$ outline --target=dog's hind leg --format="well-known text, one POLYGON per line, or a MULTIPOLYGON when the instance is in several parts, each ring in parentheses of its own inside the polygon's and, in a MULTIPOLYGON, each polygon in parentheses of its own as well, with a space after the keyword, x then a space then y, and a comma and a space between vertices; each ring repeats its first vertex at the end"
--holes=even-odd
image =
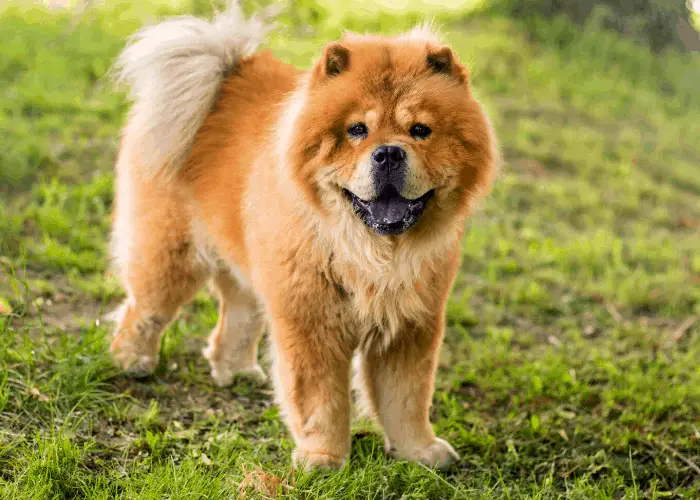
POLYGON ((150 266, 138 266, 139 271, 129 268, 124 285, 128 292, 128 297, 118 314, 118 323, 111 346, 113 357, 124 370, 139 375, 145 375, 154 371, 158 362, 158 355, 163 331, 175 317, 180 307, 189 301, 204 282, 206 274, 193 272, 185 263, 162 262, 152 262, 150 266))
POLYGON ((162 333, 173 317, 172 310, 144 307, 134 300, 129 298, 123 305, 119 312, 118 323, 111 346, 113 357, 120 367, 126 371, 138 376, 148 375, 154 371, 158 362, 158 354, 162 333))
POLYGON ((126 371, 141 375, 150 373, 156 368, 162 333, 176 315, 180 307, 191 300, 199 288, 205 284, 210 269, 199 260, 192 239, 187 209, 175 186, 152 179, 137 178, 123 155, 118 170, 117 191, 112 248, 119 277, 127 295, 127 299, 115 316, 118 323, 111 346, 114 359, 126 371))
POLYGON ((217 325, 209 338, 209 344, 203 353, 210 363, 212 377, 217 385, 224 386, 231 384, 234 374, 241 374, 252 375, 262 380, 266 378, 257 361, 259 343, 263 333, 264 325, 257 300, 252 291, 240 286, 232 276, 222 271, 214 280, 214 284, 219 300, 219 317, 217 325))

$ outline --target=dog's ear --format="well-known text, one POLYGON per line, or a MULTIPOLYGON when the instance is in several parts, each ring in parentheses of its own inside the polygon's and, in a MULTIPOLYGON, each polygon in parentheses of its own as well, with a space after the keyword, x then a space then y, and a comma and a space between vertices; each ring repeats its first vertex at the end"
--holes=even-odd
POLYGON ((349 50, 337 42, 332 42, 327 44, 323 52, 322 56, 315 69, 315 74, 318 79, 322 79, 336 76, 348 70, 350 66, 350 54, 349 50))
POLYGON ((456 78, 461 82, 467 84, 469 79, 468 70, 457 58, 452 49, 448 45, 436 46, 438 47, 430 46, 428 48, 426 62, 430 70, 437 74, 442 74, 456 78))

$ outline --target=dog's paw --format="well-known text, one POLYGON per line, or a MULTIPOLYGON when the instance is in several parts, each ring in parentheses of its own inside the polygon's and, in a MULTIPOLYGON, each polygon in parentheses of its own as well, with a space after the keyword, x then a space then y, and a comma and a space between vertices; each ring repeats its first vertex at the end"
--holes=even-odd
POLYGON ((123 348, 119 349, 113 345, 111 349, 112 358, 117 365, 125 372, 136 377, 146 377, 154 372, 158 364, 158 355, 149 355, 123 348))
POLYGON ((315 469, 323 469, 332 470, 341 468, 345 463, 345 457, 322 452, 309 451, 297 448, 293 453, 293 461, 295 468, 302 468, 307 471, 315 469))
POLYGON ((215 384, 219 387, 225 387, 230 386, 233 382, 234 377, 239 376, 249 378, 261 383, 266 381, 267 377, 261 367, 256 363, 251 365, 239 366, 235 363, 213 359, 211 352, 211 348, 208 347, 203 350, 203 355, 209 360, 211 376, 215 384))
POLYGON ((245 377, 259 383, 263 383, 267 380, 267 376, 259 365, 255 365, 251 367, 240 369, 233 369, 226 367, 221 368, 216 366, 212 363, 210 363, 211 370, 210 374, 215 384, 219 387, 226 387, 232 385, 233 381, 235 377, 245 377))
POLYGON ((458 454, 448 442, 440 438, 436 438, 431 444, 423 448, 418 448, 407 451, 390 450, 390 454, 397 458, 407 460, 420 462, 429 467, 443 469, 448 467, 460 459, 458 454))

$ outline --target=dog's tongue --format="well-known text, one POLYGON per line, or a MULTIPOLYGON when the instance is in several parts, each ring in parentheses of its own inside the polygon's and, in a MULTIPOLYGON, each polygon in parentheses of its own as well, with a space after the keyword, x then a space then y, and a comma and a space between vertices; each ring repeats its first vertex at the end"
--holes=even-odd
POLYGON ((381 224, 391 224, 399 222, 405 219, 409 208, 410 202, 402 197, 392 188, 386 188, 378 198, 367 203, 367 208, 372 218, 377 222, 381 224))

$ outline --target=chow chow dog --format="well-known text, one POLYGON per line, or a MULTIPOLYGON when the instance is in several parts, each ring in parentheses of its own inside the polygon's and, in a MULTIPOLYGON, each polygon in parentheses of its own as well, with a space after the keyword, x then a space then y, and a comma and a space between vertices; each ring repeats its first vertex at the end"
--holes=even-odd
POLYGON ((209 282, 219 298, 219 319, 204 351, 215 384, 226 387, 237 373, 265 376, 258 362, 258 347, 265 325, 269 328, 273 379, 279 403, 295 444, 293 463, 305 468, 342 466, 350 454, 351 384, 353 366, 360 398, 385 432, 386 453, 441 468, 459 459, 451 445, 436 436, 428 419, 444 326, 445 306, 460 260, 460 243, 468 216, 489 188, 499 159, 489 118, 471 92, 468 69, 425 25, 395 37, 348 33, 326 45, 312 69, 302 71, 257 48, 270 28, 262 18, 245 18, 235 2, 211 21, 188 17, 175 18, 141 30, 131 39, 116 63, 118 79, 127 86, 133 104, 123 131, 117 163, 112 255, 127 297, 115 318, 118 322, 111 347, 116 362, 129 372, 145 374, 156 369, 162 332, 201 287, 209 282))

